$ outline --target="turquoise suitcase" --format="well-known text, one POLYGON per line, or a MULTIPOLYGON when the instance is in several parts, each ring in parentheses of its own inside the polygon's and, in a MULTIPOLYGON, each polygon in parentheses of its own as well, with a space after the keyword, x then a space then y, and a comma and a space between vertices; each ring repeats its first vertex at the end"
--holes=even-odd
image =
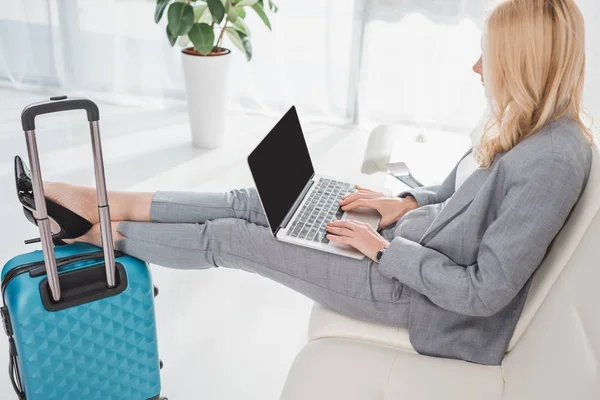
POLYGON ((6 263, 1 274, 1 289, 4 306, 0 309, 5 332, 9 339, 10 363, 8 371, 18 399, 38 400, 159 400, 161 391, 160 374, 154 301, 157 291, 153 285, 147 263, 113 250, 98 124, 98 107, 88 99, 69 99, 63 96, 28 106, 23 112, 22 121, 27 140, 36 208, 36 217, 40 231, 42 249, 17 256, 6 263), (92 135, 100 218, 104 245, 102 249, 86 244, 76 244, 54 247, 45 205, 41 175, 36 145, 34 120, 36 115, 83 108, 87 113, 92 135))

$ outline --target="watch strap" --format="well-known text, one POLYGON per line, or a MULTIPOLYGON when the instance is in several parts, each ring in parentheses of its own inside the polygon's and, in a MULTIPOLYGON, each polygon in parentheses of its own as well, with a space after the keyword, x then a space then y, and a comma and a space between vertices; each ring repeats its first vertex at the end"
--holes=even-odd
POLYGON ((385 252, 387 248, 387 246, 377 252, 376 257, 376 261, 379 263, 385 252))

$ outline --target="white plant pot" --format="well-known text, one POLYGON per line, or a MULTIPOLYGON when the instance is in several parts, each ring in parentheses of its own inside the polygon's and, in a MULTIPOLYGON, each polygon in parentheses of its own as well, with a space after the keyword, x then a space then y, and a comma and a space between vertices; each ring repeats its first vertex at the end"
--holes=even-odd
POLYGON ((229 102, 229 74, 231 55, 229 50, 222 55, 204 56, 189 54, 184 50, 182 53, 185 84, 188 104, 188 111, 190 123, 192 143, 194 147, 214 149, 223 146, 225 142, 226 122, 226 115, 229 102))

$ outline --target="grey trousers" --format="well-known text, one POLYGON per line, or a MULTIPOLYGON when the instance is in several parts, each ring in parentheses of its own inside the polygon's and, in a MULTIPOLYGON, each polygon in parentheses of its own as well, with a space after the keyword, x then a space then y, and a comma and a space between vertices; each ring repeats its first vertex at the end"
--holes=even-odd
MULTIPOLYGON (((357 260, 278 241, 272 235, 255 189, 243 189, 222 193, 157 192, 154 196, 151 207, 151 222, 122 221, 117 230, 126 238, 116 243, 116 249, 153 264, 178 269, 205 269, 213 267, 233 268, 253 272, 282 284, 337 312, 362 320, 392 325, 407 325, 410 289, 403 290, 403 284, 380 275, 376 264, 369 259, 357 260)), ((383 229, 382 234, 390 240, 394 227, 383 229)))

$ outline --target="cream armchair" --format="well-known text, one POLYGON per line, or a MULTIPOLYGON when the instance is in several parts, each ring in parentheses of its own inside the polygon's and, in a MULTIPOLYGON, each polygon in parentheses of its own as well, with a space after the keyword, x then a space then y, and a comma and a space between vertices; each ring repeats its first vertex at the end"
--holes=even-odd
POLYGON ((501 366, 486 366, 455 360, 436 358, 420 355, 411 346, 407 330, 403 328, 370 324, 348 318, 315 305, 312 312, 309 329, 309 342, 298 355, 290 371, 281 396, 281 400, 476 400, 563 400, 600 400, 600 149, 596 143, 591 175, 585 192, 551 247, 535 276, 526 304, 501 366))

